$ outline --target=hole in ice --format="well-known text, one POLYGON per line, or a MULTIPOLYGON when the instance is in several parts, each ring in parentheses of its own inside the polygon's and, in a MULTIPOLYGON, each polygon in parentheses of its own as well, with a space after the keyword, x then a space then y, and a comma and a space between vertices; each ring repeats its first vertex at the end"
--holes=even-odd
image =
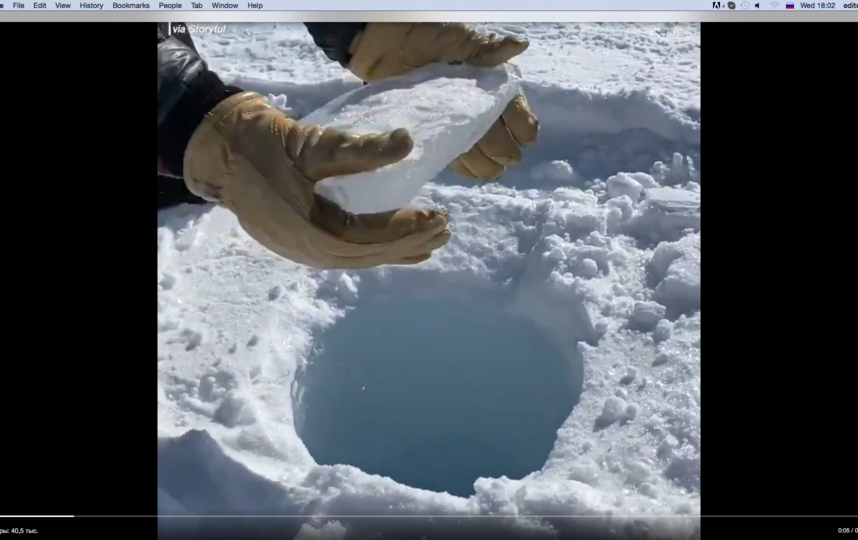
POLYGON ((370 302, 356 309, 320 337, 324 349, 312 359, 302 377, 300 436, 318 464, 347 464, 413 487, 462 496, 471 496, 476 478, 505 476, 517 480, 541 468, 553 447, 557 431, 577 403, 581 390, 581 377, 550 338, 528 320, 504 313, 497 304, 484 300, 449 298, 419 299, 407 296, 370 302))

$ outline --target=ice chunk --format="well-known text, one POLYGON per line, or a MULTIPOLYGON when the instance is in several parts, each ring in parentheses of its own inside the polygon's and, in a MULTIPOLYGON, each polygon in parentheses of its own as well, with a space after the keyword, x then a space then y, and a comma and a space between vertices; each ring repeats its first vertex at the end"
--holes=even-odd
POLYGON ((645 301, 635 302, 629 322, 632 327, 644 331, 648 331, 654 329, 656 325, 665 316, 665 307, 655 302, 645 301))
POLYGON ((572 182, 575 178, 574 170, 571 164, 565 160, 554 160, 540 163, 533 168, 531 173, 534 180, 544 181, 545 180, 560 183, 567 183, 572 182))
POLYGON ((643 186, 629 174, 624 173, 620 173, 607 179, 607 189, 609 197, 614 198, 626 195, 636 204, 640 196, 643 186))
POLYGON ((316 184, 316 193, 335 202, 348 211, 355 213, 371 213, 397 209, 408 205, 425 183, 433 179, 454 159, 467 150, 484 135, 519 91, 520 71, 510 63, 494 68, 477 68, 468 66, 439 64, 421 68, 403 76, 366 85, 341 96, 303 118, 302 122, 343 129, 360 134, 404 128, 410 132, 415 142, 414 149, 404 160, 375 171, 326 179, 316 184))
POLYGON ((655 206, 660 208, 665 211, 672 212, 694 211, 699 209, 701 197, 700 195, 692 191, 667 187, 662 188, 655 188, 646 190, 646 196, 649 206, 655 206))

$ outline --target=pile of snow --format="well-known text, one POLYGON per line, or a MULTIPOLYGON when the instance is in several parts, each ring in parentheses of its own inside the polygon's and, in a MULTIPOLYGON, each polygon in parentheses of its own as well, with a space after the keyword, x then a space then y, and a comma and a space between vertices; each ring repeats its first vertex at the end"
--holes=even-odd
MULTIPOLYGON (((426 516, 412 522, 430 535, 451 522, 429 518, 438 515, 506 516, 490 522, 500 536, 524 530, 550 533, 611 532, 620 537, 699 538, 700 503, 700 276, 699 28, 688 25, 548 25, 494 28, 531 36, 531 48, 517 60, 525 93, 541 121, 540 141, 525 153, 526 165, 509 170, 500 183, 477 187, 446 172, 424 186, 415 203, 447 209, 453 233, 450 243, 422 265, 349 272, 312 270, 275 257, 247 236, 228 211, 185 207, 159 214, 158 324, 159 328, 159 510, 164 514, 302 515, 285 537, 338 537, 373 532, 378 525, 348 515, 426 516), (443 317, 416 313, 427 299, 450 306, 493 302, 499 312, 539 329, 580 376, 580 382, 562 381, 578 402, 561 423, 543 465, 523 478, 473 477, 473 493, 466 497, 416 488, 347 464, 320 465, 298 435, 323 428, 307 407, 326 380, 313 374, 339 372, 323 362, 346 362, 356 385, 384 379, 367 360, 385 343, 432 320, 438 321, 422 340, 453 340, 443 317), (362 318, 376 330, 373 340, 357 341, 335 331, 348 318, 362 318), (374 315, 373 307, 391 297, 407 303, 395 324, 374 315), (335 345, 345 351, 351 343, 352 355, 329 356, 335 345), (562 516, 591 515, 586 521, 562 516)), ((286 25, 259 41, 249 25, 200 42, 212 65, 276 97, 302 115, 359 84, 318 56, 301 27, 286 25), (276 67, 285 45, 296 51, 287 85, 271 79, 276 67), (248 63, 258 71, 238 73, 238 67, 248 63), (298 80, 300 66, 308 68, 303 85, 298 80)), ((469 391, 437 385, 434 394, 424 390, 442 379, 406 379, 404 367, 388 383, 390 403, 412 397, 425 411, 418 425, 442 437, 442 400, 490 408, 500 399, 476 384, 469 391)), ((401 352, 404 365, 431 366, 430 348, 417 340, 401 352)), ((539 383, 518 375, 521 407, 533 407, 539 383)), ((360 396, 374 390, 339 386, 348 391, 353 408, 366 410, 360 396)), ((379 445, 399 442, 405 434, 380 430, 373 435, 379 445)), ((519 354, 521 363, 541 367, 545 354, 519 354)), ((486 372, 485 382, 499 381, 507 369, 486 372)), ((468 345, 461 342, 460 358, 468 362, 468 345)), ((474 320, 470 333, 483 336, 474 320)))

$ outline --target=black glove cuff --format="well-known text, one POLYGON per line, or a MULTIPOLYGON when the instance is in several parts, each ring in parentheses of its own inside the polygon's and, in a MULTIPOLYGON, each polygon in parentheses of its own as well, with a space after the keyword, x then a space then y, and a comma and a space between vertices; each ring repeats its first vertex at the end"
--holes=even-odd
POLYGON ((329 59, 338 62, 342 67, 347 67, 352 56, 349 52, 349 48, 356 35, 364 30, 368 23, 304 23, 315 43, 329 59))
POLYGON ((181 178, 185 150, 194 132, 201 123, 207 113, 223 100, 231 96, 243 92, 239 88, 226 85, 213 73, 204 68, 193 80, 186 82, 186 90, 165 119, 159 126, 158 135, 159 174, 181 178))

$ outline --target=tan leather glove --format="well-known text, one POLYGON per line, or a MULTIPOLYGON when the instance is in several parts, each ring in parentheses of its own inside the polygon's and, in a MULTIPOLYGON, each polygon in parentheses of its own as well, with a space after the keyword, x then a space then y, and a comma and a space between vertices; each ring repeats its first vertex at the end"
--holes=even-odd
POLYGON ((184 158, 184 178, 189 189, 198 196, 218 203, 235 213, 242 227, 258 242, 279 255, 299 263, 318 268, 358 269, 388 264, 414 264, 428 259, 433 251, 449 241, 446 213, 440 211, 407 209, 370 215, 351 214, 314 193, 314 183, 325 178, 368 171, 399 161, 410 153, 414 143, 405 130, 399 129, 383 134, 361 136, 299 123, 276 110, 260 94, 245 92, 224 100, 209 113, 190 140, 184 158))
MULTIPOLYGON (((404 74, 416 68, 439 62, 447 63, 456 61, 475 66, 491 67, 503 64, 526 50, 529 44, 526 40, 510 36, 502 38, 481 33, 461 23, 369 23, 363 32, 356 36, 348 50, 353 55, 348 68, 364 81, 370 82, 404 74)), ((498 120, 478 143, 451 163, 452 169, 462 176, 477 179, 497 179, 505 170, 505 166, 521 162, 521 148, 537 139, 538 121, 531 111, 524 94, 520 93, 508 106, 498 120)))

